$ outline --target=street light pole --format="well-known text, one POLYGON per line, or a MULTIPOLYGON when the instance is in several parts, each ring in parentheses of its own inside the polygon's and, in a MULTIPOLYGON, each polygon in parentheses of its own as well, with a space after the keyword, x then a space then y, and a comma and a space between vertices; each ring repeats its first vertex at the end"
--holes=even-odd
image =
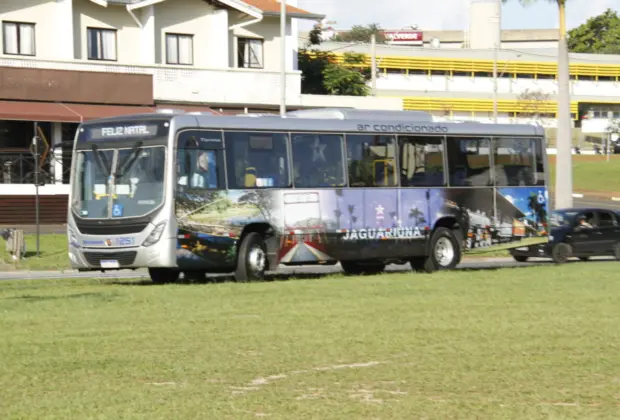
POLYGON ((573 199, 572 194, 573 186, 572 163, 572 141, 571 124, 570 101, 570 82, 569 59, 566 31, 565 0, 558 1, 560 16, 560 31, 558 57, 558 113, 557 118, 558 124, 556 144, 557 148, 556 161, 555 200, 555 208, 569 208, 573 206, 573 199))
POLYGON ((286 46, 286 0, 280 0, 281 4, 280 30, 281 44, 281 52, 280 85, 281 96, 280 103, 280 114, 283 118, 286 113, 286 59, 287 53, 286 46))

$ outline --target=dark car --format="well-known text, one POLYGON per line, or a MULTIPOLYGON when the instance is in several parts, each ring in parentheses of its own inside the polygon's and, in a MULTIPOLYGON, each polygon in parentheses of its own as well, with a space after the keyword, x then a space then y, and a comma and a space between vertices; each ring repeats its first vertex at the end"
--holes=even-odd
POLYGON ((510 253, 516 261, 524 262, 533 257, 551 258, 557 264, 565 263, 570 257, 576 257, 584 261, 591 257, 598 256, 613 256, 620 261, 620 213, 611 210, 595 208, 581 208, 579 209, 561 209, 553 211, 549 218, 549 243, 512 249, 510 253))

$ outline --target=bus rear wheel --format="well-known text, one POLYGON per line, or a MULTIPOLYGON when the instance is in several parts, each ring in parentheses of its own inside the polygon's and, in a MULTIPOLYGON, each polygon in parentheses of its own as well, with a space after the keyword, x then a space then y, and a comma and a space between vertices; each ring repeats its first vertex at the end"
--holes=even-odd
POLYGON ((262 237, 258 233, 252 232, 244 237, 238 251, 237 266, 235 273, 235 280, 239 282, 243 282, 259 280, 263 279, 267 266, 267 256, 266 247, 262 237))
POLYGON ((364 275, 362 274, 371 275, 378 274, 384 271, 385 267, 385 264, 381 262, 371 262, 349 261, 341 261, 341 266, 346 275, 352 275, 364 275))
POLYGON ((432 233, 429 249, 430 255, 422 258, 413 258, 410 263, 413 269, 417 271, 423 271, 429 273, 441 270, 447 270, 456 268, 460 261, 460 253, 461 251, 458 239, 452 230, 443 227, 439 227, 432 233))
POLYGON ((162 284, 173 283, 177 281, 180 275, 180 271, 175 269, 169 268, 163 268, 158 267, 158 268, 148 268, 149 275, 154 285, 155 284, 162 284))

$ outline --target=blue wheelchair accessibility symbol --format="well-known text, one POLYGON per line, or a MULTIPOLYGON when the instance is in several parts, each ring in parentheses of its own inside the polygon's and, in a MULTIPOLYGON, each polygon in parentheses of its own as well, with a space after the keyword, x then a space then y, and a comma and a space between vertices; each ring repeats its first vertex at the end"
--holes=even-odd
POLYGON ((123 206, 119 204, 114 204, 112 210, 112 216, 115 217, 122 217, 123 215, 123 206))

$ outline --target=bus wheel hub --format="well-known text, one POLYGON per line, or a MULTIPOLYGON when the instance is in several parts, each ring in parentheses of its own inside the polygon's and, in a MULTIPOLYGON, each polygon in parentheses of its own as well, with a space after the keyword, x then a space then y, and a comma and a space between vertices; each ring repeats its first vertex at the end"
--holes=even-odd
POLYGON ((265 254, 263 250, 258 247, 254 247, 250 252, 248 256, 248 264, 251 270, 255 272, 262 272, 265 267, 265 254))
POLYGON ((453 261, 454 257, 454 248, 452 242, 447 238, 444 237, 437 240, 435 247, 435 258, 438 264, 442 266, 447 266, 453 261))

